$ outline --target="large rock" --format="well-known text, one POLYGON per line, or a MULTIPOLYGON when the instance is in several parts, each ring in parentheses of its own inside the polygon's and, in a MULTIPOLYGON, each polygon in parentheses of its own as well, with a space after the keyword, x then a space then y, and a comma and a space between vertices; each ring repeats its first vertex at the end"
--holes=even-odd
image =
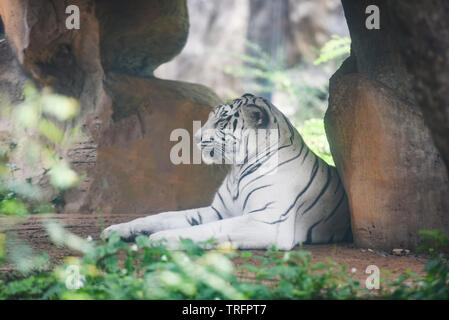
POLYGON ((393 89, 404 98, 416 103, 421 107, 426 123, 430 128, 435 142, 445 160, 446 166, 449 169, 449 97, 446 92, 449 85, 449 22, 447 18, 449 14, 449 3, 444 0, 438 0, 427 2, 416 0, 402 0, 394 1, 374 0, 362 0, 358 1, 342 0, 343 5, 351 36, 353 53, 356 58, 358 72, 368 74, 393 89), (380 14, 380 30, 368 30, 365 26, 365 8, 369 5, 378 5, 380 14))
MULTIPOLYGON (((93 181, 89 189, 85 190, 89 200, 81 211, 92 211, 99 207, 106 212, 121 212, 144 213, 190 208, 209 205, 216 188, 222 180, 226 172, 221 167, 192 164, 173 164, 170 159, 170 150, 177 142, 170 142, 170 135, 173 130, 180 128, 187 129, 192 137, 193 120, 206 121, 211 107, 220 102, 214 93, 204 87, 199 85, 154 79, 145 79, 116 74, 109 74, 106 81, 106 90, 112 100, 113 112, 112 116, 113 122, 98 142, 96 166, 93 170, 93 181)), ((190 140, 189 146, 191 155, 194 147, 190 140)), ((80 211, 74 206, 73 211, 80 211)))
POLYGON ((383 5, 388 1, 370 1, 366 0, 354 1, 342 0, 342 2, 352 42, 351 47, 351 55, 354 59, 355 65, 355 72, 368 75, 372 78, 384 84, 395 91, 402 98, 410 101, 414 101, 414 97, 411 84, 411 77, 407 71, 398 46, 397 40, 392 35, 394 32, 391 20, 388 15, 388 11, 383 5), (380 29, 366 29, 365 22, 368 16, 365 12, 366 8, 373 4, 380 7, 380 29))
MULTIPOLYGON (((435 131, 428 130, 426 118, 420 107, 423 101, 422 92, 416 89, 418 82, 421 89, 426 88, 427 95, 444 96, 442 85, 447 78, 445 74, 444 51, 436 50, 428 40, 424 41, 421 26, 395 17, 402 13, 407 14, 411 2, 399 1, 356 1, 342 0, 343 5, 352 41, 351 55, 330 80, 330 93, 329 106, 325 119, 326 130, 338 170, 346 188, 349 197, 355 245, 385 249, 396 247, 416 248, 419 238, 418 231, 422 229, 442 229, 449 235, 449 197, 449 183, 444 161, 434 142, 435 131), (418 69, 410 67, 411 57, 403 42, 415 42, 415 49, 420 48, 420 54, 432 53, 435 60, 427 59, 425 65, 417 61, 418 69), (366 14, 364 9, 373 4, 380 8, 380 29, 369 30, 365 26, 366 14), (427 65, 439 82, 434 88, 429 75, 416 71, 425 69, 427 65), (437 64, 442 67, 440 76, 437 64)), ((433 20, 428 16, 443 2, 435 1, 430 12, 423 15, 435 22, 439 14, 433 20)), ((432 101, 442 110, 447 107, 439 98, 432 101)), ((416 13, 420 12, 415 1, 416 13)))
POLYGON ((70 30, 66 28, 66 3, 58 0, 1 0, 0 5, 0 15, 5 27, 8 48, 4 50, 2 41, 0 51, 10 53, 0 61, 0 69, 8 72, 0 75, 0 89, 17 96, 21 89, 20 82, 14 85, 14 75, 26 74, 40 86, 50 86, 54 91, 78 98, 82 107, 80 115, 72 122, 67 125, 66 132, 76 125, 81 126, 85 137, 66 154, 78 172, 85 175, 78 189, 64 193, 65 206, 63 212, 119 212, 138 213, 193 207, 207 204, 224 174, 213 167, 205 168, 199 165, 172 165, 169 159, 170 147, 174 144, 169 141, 171 130, 178 128, 192 129, 192 120, 205 120, 211 107, 220 102, 215 94, 205 87, 177 82, 162 81, 152 78, 154 69, 180 52, 186 41, 189 25, 185 0, 166 1, 160 0, 136 0, 126 4, 117 0, 76 0, 69 2, 80 8, 80 30, 70 30))
POLYGON ((9 45, 8 40, 0 38, 0 99, 7 100, 11 102, 17 102, 21 100, 22 94, 22 90, 26 77, 19 65, 9 45))
POLYGON ((426 123, 430 128, 436 145, 442 154, 448 169, 449 169, 449 97, 448 93, 449 79, 449 2, 445 0, 428 1, 410 0, 400 0, 387 2, 392 21, 394 36, 408 72, 412 78, 412 86, 415 97, 423 112, 426 123))
POLYGON ((350 205, 354 240, 357 246, 389 250, 395 248, 416 248, 419 239, 418 232, 424 229, 438 229, 449 230, 449 183, 444 164, 437 149, 432 142, 430 131, 426 126, 420 109, 399 98, 396 93, 379 82, 358 74, 349 74, 331 79, 331 87, 329 107, 325 118, 326 128, 333 156, 347 193, 350 205))
POLYGON ((115 71, 132 75, 145 76, 152 76, 154 69, 162 63, 168 61, 181 51, 187 38, 189 24, 185 0, 168 1, 158 0, 136 0, 125 5, 119 0, 78 0, 70 2, 80 8, 80 30, 66 28, 66 11, 67 4, 61 1, 49 0, 5 0, 0 3, 0 14, 3 20, 8 40, 25 70, 41 83, 55 87, 62 92, 79 97, 84 89, 86 74, 98 71, 115 71), (97 64, 101 63, 102 68, 97 64))
POLYGON ((105 72, 112 71, 147 77, 153 75, 153 70, 161 64, 170 60, 181 51, 187 39, 189 24, 186 2, 185 0, 151 0, 135 0, 125 3, 121 0, 96 0, 96 14, 100 23, 100 44, 101 58, 105 72))

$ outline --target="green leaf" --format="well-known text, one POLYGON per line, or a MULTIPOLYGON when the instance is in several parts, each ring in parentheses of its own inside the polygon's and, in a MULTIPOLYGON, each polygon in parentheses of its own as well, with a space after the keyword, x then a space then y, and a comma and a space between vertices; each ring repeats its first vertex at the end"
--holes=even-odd
POLYGON ((56 94, 47 94, 41 97, 41 101, 42 111, 47 114, 51 115, 55 117, 61 121, 65 121, 70 119, 77 115, 79 111, 79 105, 77 99, 71 98, 56 94))
POLYGON ((55 188, 62 189, 68 189, 74 186, 78 183, 79 179, 78 175, 64 162, 59 162, 51 167, 50 174, 50 181, 55 188))
POLYGON ((52 142, 56 144, 60 144, 62 141, 64 135, 60 128, 57 127, 54 123, 49 120, 45 119, 41 119, 38 126, 39 128, 40 133, 52 142))

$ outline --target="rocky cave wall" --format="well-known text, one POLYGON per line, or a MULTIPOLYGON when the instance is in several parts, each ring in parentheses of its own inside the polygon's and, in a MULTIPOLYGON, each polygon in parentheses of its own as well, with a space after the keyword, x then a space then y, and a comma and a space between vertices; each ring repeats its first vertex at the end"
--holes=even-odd
MULTIPOLYGON (((152 76, 156 67, 174 57, 183 47, 187 38, 189 23, 185 0, 166 1, 160 0, 135 0, 125 4, 118 0, 75 0, 70 3, 80 7, 80 29, 67 30, 65 23, 67 2, 57 0, 1 0, 0 5, 0 15, 5 27, 7 41, 0 42, 0 90, 14 102, 20 101, 23 84, 27 80, 32 80, 39 87, 48 86, 57 92, 78 98, 83 109, 75 122, 82 126, 85 136, 67 155, 78 172, 87 174, 78 189, 65 193, 65 212, 73 212, 146 213, 207 205, 224 174, 222 168, 199 165, 173 165, 169 159, 170 149, 174 142, 170 142, 170 134, 174 129, 185 128, 192 134, 192 121, 206 119, 211 107, 220 102, 214 92, 204 86, 179 82, 158 80, 152 76)), ((43 172, 34 172, 33 182, 42 180, 43 172)), ((8 125, 0 123, 1 134, 8 135, 8 125)))
POLYGON ((344 183, 350 204, 354 241, 357 246, 382 249, 403 248, 416 248, 419 241, 418 231, 424 229, 441 229, 449 233, 449 188, 448 177, 443 155, 447 160, 448 134, 447 129, 449 105, 447 95, 449 76, 448 15, 448 3, 444 1, 389 1, 385 0, 367 1, 342 0, 343 5, 352 41, 351 55, 331 78, 329 106, 325 118, 326 130, 336 165, 344 183), (365 27, 366 7, 374 4, 380 9, 380 29, 369 30, 365 27))

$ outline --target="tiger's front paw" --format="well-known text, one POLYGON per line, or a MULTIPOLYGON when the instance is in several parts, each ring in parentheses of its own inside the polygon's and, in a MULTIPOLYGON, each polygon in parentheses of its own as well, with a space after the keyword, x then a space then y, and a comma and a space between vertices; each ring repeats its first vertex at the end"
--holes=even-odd
POLYGON ((110 235, 113 231, 114 232, 118 233, 121 239, 125 241, 130 241, 134 240, 135 236, 131 227, 128 223, 120 223, 122 224, 118 224, 112 225, 103 230, 101 235, 102 239, 106 240, 110 235))
POLYGON ((166 245, 171 248, 179 246, 180 242, 179 237, 175 232, 171 231, 159 231, 149 236, 149 240, 153 242, 157 242, 166 245))

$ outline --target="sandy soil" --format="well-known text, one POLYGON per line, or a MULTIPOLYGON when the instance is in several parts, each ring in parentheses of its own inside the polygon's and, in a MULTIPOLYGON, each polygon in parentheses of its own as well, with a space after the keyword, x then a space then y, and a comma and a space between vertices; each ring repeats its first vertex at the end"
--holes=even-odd
MULTIPOLYGON (((355 268, 355 272, 351 273, 354 278, 364 282, 367 276, 365 272, 368 265, 377 265, 381 271, 381 276, 388 274, 393 277, 402 273, 409 269, 416 273, 420 273, 425 265, 426 259, 412 254, 408 256, 396 256, 382 252, 377 252, 366 249, 354 248, 352 244, 334 244, 332 245, 307 245, 303 246, 303 250, 311 251, 314 262, 323 261, 329 258, 340 264, 346 264, 349 270, 355 268)), ((10 230, 15 232, 20 238, 26 241, 38 252, 44 251, 51 256, 54 262, 57 263, 65 256, 72 255, 76 255, 76 253, 65 248, 58 248, 51 242, 42 226, 42 221, 43 215, 34 215, 23 221, 14 225, 10 225, 7 218, 0 218, 0 231, 10 230)), ((64 225, 70 231, 84 238, 90 236, 94 239, 99 239, 102 228, 113 224, 127 221, 139 217, 139 215, 131 214, 84 215, 78 214, 56 214, 49 216, 64 225)), ((11 266, 6 264, 0 268, 0 273, 11 272, 11 266)), ((242 259, 235 259, 234 263, 238 265, 242 263, 242 259)), ((250 264, 258 265, 258 260, 250 260, 250 264)), ((256 254, 264 254, 264 252, 259 251, 255 251, 256 254)))

